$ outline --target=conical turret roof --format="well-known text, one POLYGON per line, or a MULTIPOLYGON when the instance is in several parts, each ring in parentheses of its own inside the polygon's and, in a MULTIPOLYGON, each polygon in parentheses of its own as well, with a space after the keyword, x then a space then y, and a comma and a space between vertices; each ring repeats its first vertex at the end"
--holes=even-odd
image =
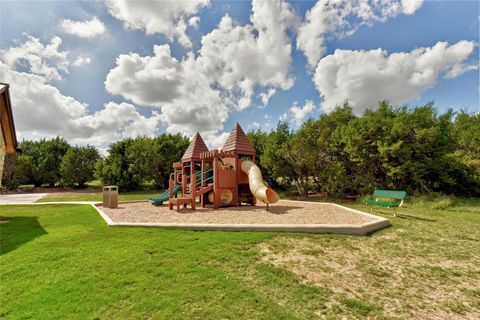
POLYGON ((193 138, 190 144, 182 157, 181 161, 183 162, 188 161, 196 161, 200 160, 200 153, 204 152, 209 151, 207 147, 200 134, 197 132, 195 136, 193 138))
POLYGON ((243 130, 238 123, 237 123, 231 132, 224 145, 222 149, 224 151, 235 151, 239 154, 248 155, 255 155, 256 153, 255 149, 249 141, 243 130))

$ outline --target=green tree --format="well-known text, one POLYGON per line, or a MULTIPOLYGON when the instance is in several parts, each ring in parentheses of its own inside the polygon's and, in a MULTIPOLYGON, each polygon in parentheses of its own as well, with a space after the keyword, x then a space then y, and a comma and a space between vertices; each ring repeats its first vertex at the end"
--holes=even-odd
POLYGON ((451 173, 455 180, 455 189, 450 191, 453 193, 476 196, 480 195, 480 114, 469 114, 462 112, 458 114, 453 123, 453 133, 457 145, 454 152, 450 153, 447 157, 449 162, 452 163, 455 171, 451 173))
POLYGON ((354 118, 351 107, 347 104, 345 104, 331 113, 321 115, 319 119, 306 121, 294 135, 291 149, 296 158, 297 165, 300 169, 300 174, 308 178, 308 180, 313 182, 316 191, 325 191, 331 194, 339 195, 351 190, 350 182, 352 176, 351 163, 344 151, 344 147, 341 140, 340 130, 344 127, 354 118))
POLYGON ((41 140, 39 143, 40 154, 39 158, 33 160, 36 162, 37 173, 35 173, 39 175, 39 180, 44 184, 48 184, 53 187, 61 179, 61 175, 60 168, 63 157, 71 146, 68 143, 65 139, 60 137, 57 137, 49 140, 41 140))
POLYGON ((270 171, 265 168, 260 160, 268 143, 268 134, 258 129, 257 130, 248 132, 247 137, 254 148, 256 152, 256 159, 257 159, 256 163, 262 172, 263 178, 269 186, 274 187, 278 187, 278 184, 270 171))
POLYGON ((48 140, 44 139, 37 141, 33 141, 25 140, 20 143, 20 147, 22 152, 17 159, 17 162, 14 177, 22 184, 33 184, 37 187, 39 187, 43 184, 48 184, 52 186, 59 182, 61 177, 60 168, 63 157, 70 147, 68 143, 65 139, 58 137, 48 140))
POLYGON ((152 139, 152 147, 149 150, 149 161, 147 164, 147 169, 157 188, 166 188, 168 185, 168 179, 173 170, 172 163, 180 160, 182 156, 185 152, 189 144, 189 139, 178 134, 174 135, 168 134, 164 134, 152 139))
POLYGON ((276 128, 269 133, 265 142, 263 153, 260 157, 260 163, 263 168, 272 175, 273 180, 277 184, 271 187, 282 187, 295 186, 300 194, 305 194, 306 192, 303 186, 304 182, 298 174, 298 170, 295 170, 295 157, 291 151, 291 140, 293 133, 290 129, 288 123, 284 122, 279 122, 276 128))
POLYGON ((93 146, 80 147, 82 146, 77 146, 75 147, 71 147, 64 156, 60 167, 62 179, 65 183, 71 185, 76 184, 80 187, 84 187, 85 183, 91 180, 93 180, 94 176, 96 162, 100 159, 99 151, 93 146))
POLYGON ((137 175, 133 174, 129 164, 128 153, 128 148, 134 143, 134 139, 129 138, 114 143, 110 146, 107 157, 97 162, 96 169, 96 176, 106 185, 117 185, 124 190, 133 190, 138 188, 144 180, 137 175))
POLYGON ((114 184, 125 190, 132 190, 138 188, 147 182, 153 181, 156 187, 161 188, 165 188, 168 184, 169 175, 173 172, 172 165, 174 161, 179 161, 189 144, 189 140, 181 135, 163 134, 155 138, 138 137, 134 139, 126 139, 112 144, 109 150, 109 155, 104 159, 98 162, 96 169, 97 177, 105 184, 114 184))

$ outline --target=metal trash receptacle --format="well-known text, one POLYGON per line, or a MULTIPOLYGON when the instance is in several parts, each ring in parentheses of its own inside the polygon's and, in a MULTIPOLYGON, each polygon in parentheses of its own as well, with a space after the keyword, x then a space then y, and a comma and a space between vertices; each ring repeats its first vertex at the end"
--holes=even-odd
POLYGON ((118 206, 118 187, 116 186, 104 186, 103 189, 103 206, 109 208, 117 208, 118 206))

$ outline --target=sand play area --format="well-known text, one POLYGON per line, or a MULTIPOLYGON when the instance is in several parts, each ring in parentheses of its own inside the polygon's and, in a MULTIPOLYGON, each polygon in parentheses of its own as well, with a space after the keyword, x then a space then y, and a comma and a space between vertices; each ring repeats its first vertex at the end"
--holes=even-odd
POLYGON ((104 218, 110 225, 119 226, 145 226, 179 228, 199 230, 253 231, 281 231, 325 233, 365 234, 390 225, 387 219, 349 208, 334 204, 282 200, 270 206, 268 212, 265 205, 232 207, 218 209, 197 207, 195 211, 185 207, 179 212, 168 209, 168 203, 161 206, 154 206, 148 202, 120 203, 117 209, 103 208, 100 204, 97 208, 105 214, 104 218))

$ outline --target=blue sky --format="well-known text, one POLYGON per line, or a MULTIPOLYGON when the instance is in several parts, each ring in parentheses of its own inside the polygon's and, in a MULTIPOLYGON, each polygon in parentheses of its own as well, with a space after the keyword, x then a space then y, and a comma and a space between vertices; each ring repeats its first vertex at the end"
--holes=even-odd
POLYGON ((280 119, 290 122, 294 129, 309 117, 317 117, 348 98, 359 115, 376 101, 386 99, 398 104, 420 105, 433 100, 440 113, 449 109, 479 112, 479 3, 475 1, 422 1, 413 11, 408 11, 401 0, 386 0, 384 8, 376 8, 371 3, 373 16, 364 16, 353 6, 327 11, 315 10, 316 1, 286 2, 282 8, 268 8, 277 4, 268 3, 254 11, 249 1, 203 3, 192 9, 173 8, 170 15, 162 12, 174 2, 162 2, 159 7, 138 9, 139 17, 144 12, 154 12, 148 23, 160 22, 160 29, 149 34, 130 10, 114 15, 112 7, 120 5, 94 1, 0 1, 0 61, 3 65, 0 81, 10 82, 15 116, 20 137, 35 138, 63 135, 75 143, 105 146, 112 141, 137 134, 152 135, 167 131, 191 135, 196 131, 202 131, 211 146, 219 146, 236 121, 247 130, 258 128, 269 130, 280 119), (128 74, 126 66, 138 57, 158 58, 153 49, 157 46, 168 45, 170 53, 162 53, 172 59, 167 66, 157 61, 150 66, 137 61, 137 69, 148 74, 148 90, 140 84, 138 88, 133 88, 137 74, 128 74), (235 60, 235 54, 222 56, 222 51, 202 44, 202 37, 217 29, 224 30, 214 38, 249 54, 251 59, 260 59, 254 70, 241 68, 248 60, 235 60), (85 39, 61 26, 62 21, 86 22, 95 18, 105 27, 103 33, 85 39), (57 52, 68 52, 65 58, 45 55, 46 50, 23 46, 32 37, 38 40, 41 46, 47 46, 55 35, 61 39, 57 52), (54 80, 33 69, 31 60, 25 61, 25 55, 36 56, 45 65, 57 69, 60 76, 54 80), (182 44, 173 28, 193 17, 199 17, 198 25, 187 25, 185 33, 192 46, 182 44), (266 24, 265 39, 278 38, 269 46, 260 48, 258 23, 266 24), (229 27, 219 27, 219 22, 229 16, 245 33, 239 36, 229 27), (340 14, 351 12, 335 23, 321 22, 327 14, 340 14), (173 99, 164 98, 154 90, 171 87, 173 99), (184 62, 190 52, 196 59, 195 66, 188 69, 184 62), (26 86, 50 93, 40 96, 18 86, 26 86), (263 104, 260 94, 275 90, 267 104, 263 104), (164 74, 173 64, 178 72, 168 80, 164 74), (75 66, 78 57, 88 58, 89 63, 75 66), (121 54, 127 55, 130 62, 116 63, 121 54), (216 62, 215 54, 219 54, 217 71, 207 67, 216 62), (290 49, 277 56, 274 52, 289 45, 290 49), (285 19, 275 19, 274 9, 279 11, 285 19), (301 33, 306 46, 297 45, 301 33), (32 113, 45 114, 45 118, 39 116, 32 119, 32 113), (270 70, 262 71, 262 66, 271 64, 270 70), (425 52, 412 53, 419 48, 427 48, 425 52), (163 27, 162 22, 169 19, 171 24, 163 27), (198 83, 184 84, 198 77, 198 83), (260 23, 251 21, 255 13, 260 23), (394 56, 395 53, 405 53, 405 57, 394 56), (113 81, 105 83, 109 73, 113 81), (39 79, 33 79, 27 75, 37 75, 39 79), (382 53, 370 51, 381 48, 382 53), (342 85, 331 87, 336 81, 342 85), (57 102, 59 110, 51 106, 57 102), (136 27, 126 25, 137 22, 136 27), (118 119, 117 123, 107 119, 118 119))

